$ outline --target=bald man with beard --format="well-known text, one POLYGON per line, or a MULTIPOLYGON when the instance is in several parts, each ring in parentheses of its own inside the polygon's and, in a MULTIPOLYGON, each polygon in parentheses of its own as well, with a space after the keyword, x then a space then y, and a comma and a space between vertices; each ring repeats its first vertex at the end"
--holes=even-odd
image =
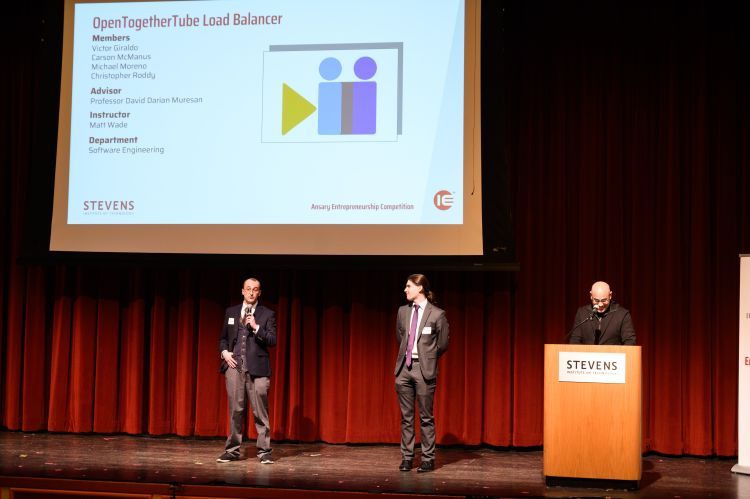
POLYGON ((599 281, 593 284, 590 293, 591 304, 580 307, 577 311, 570 337, 570 344, 624 345, 636 345, 636 336, 629 311, 612 300, 612 292, 607 282, 599 281))

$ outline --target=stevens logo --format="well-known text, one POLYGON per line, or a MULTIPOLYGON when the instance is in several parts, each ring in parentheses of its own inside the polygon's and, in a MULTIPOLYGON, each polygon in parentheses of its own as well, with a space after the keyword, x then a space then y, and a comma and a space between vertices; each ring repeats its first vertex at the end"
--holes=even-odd
POLYGON ((559 352, 559 364, 558 381, 565 382, 608 383, 617 383, 624 384, 626 380, 626 357, 625 353, 605 352, 568 352, 559 352))
POLYGON ((126 212, 135 210, 135 202, 132 200, 85 200, 83 203, 83 212, 126 212))

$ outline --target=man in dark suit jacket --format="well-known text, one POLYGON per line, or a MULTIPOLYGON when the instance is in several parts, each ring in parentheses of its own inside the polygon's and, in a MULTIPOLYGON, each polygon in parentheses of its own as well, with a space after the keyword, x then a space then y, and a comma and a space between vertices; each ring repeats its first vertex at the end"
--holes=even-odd
POLYGON ((418 402, 420 415, 421 463, 418 472, 428 472, 434 470, 435 446, 435 431, 433 403, 438 371, 438 359, 447 349, 449 341, 449 327, 444 311, 433 304, 433 297, 427 278, 420 274, 412 274, 408 279, 404 291, 409 304, 400 307, 397 314, 396 337, 399 347, 394 373, 396 377, 395 385, 401 412, 401 445, 402 459, 399 469, 403 471, 411 471, 414 454, 414 411, 415 397, 418 402))
POLYGON ((276 345, 276 321, 274 312, 258 303, 261 292, 260 281, 254 278, 250 278, 244 281, 242 291, 243 303, 227 308, 225 314, 219 349, 222 357, 221 371, 225 376, 229 410, 229 435, 225 445, 225 451, 216 461, 223 463, 240 459, 240 449, 245 421, 245 411, 248 399, 251 404, 258 436, 256 443, 257 449, 257 456, 262 464, 272 464, 270 437, 270 425, 268 413, 268 395, 271 373, 268 348, 276 345))
POLYGON ((612 293, 609 286, 606 282, 599 281, 593 284, 590 294, 591 304, 580 307, 576 314, 573 328, 570 334, 570 343, 579 344, 622 345, 635 345, 636 337, 630 313, 627 309, 612 301, 612 293))

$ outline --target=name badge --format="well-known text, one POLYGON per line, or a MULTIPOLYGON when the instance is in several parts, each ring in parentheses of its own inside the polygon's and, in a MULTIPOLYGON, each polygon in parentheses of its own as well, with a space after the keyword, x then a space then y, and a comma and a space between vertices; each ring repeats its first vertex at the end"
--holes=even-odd
POLYGON ((229 319, 228 317, 228 323, 226 324, 230 325, 234 325, 234 318, 230 317, 229 319))
POLYGON ((432 333, 431 328, 430 326, 425 326, 422 331, 422 334, 429 335, 432 333))

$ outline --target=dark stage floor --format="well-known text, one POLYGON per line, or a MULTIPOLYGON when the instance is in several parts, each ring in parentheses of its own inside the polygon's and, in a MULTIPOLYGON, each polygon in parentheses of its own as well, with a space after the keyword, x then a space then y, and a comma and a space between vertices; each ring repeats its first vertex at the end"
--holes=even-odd
POLYGON ((278 489, 414 494, 450 496, 533 497, 597 497, 650 498, 679 497, 683 498, 734 497, 750 498, 750 476, 736 475, 729 470, 736 461, 731 459, 672 458, 653 456, 644 458, 642 487, 637 491, 545 486, 541 451, 510 451, 479 448, 438 448, 437 470, 424 474, 399 472, 400 453, 397 445, 275 444, 275 465, 261 465, 253 456, 254 446, 252 441, 244 447, 252 457, 241 461, 222 464, 215 462, 222 450, 223 440, 63 434, 0 432, 0 487, 19 486, 29 477, 97 482, 117 482, 147 484, 171 484, 178 488, 196 486, 255 488, 267 490, 278 489))

